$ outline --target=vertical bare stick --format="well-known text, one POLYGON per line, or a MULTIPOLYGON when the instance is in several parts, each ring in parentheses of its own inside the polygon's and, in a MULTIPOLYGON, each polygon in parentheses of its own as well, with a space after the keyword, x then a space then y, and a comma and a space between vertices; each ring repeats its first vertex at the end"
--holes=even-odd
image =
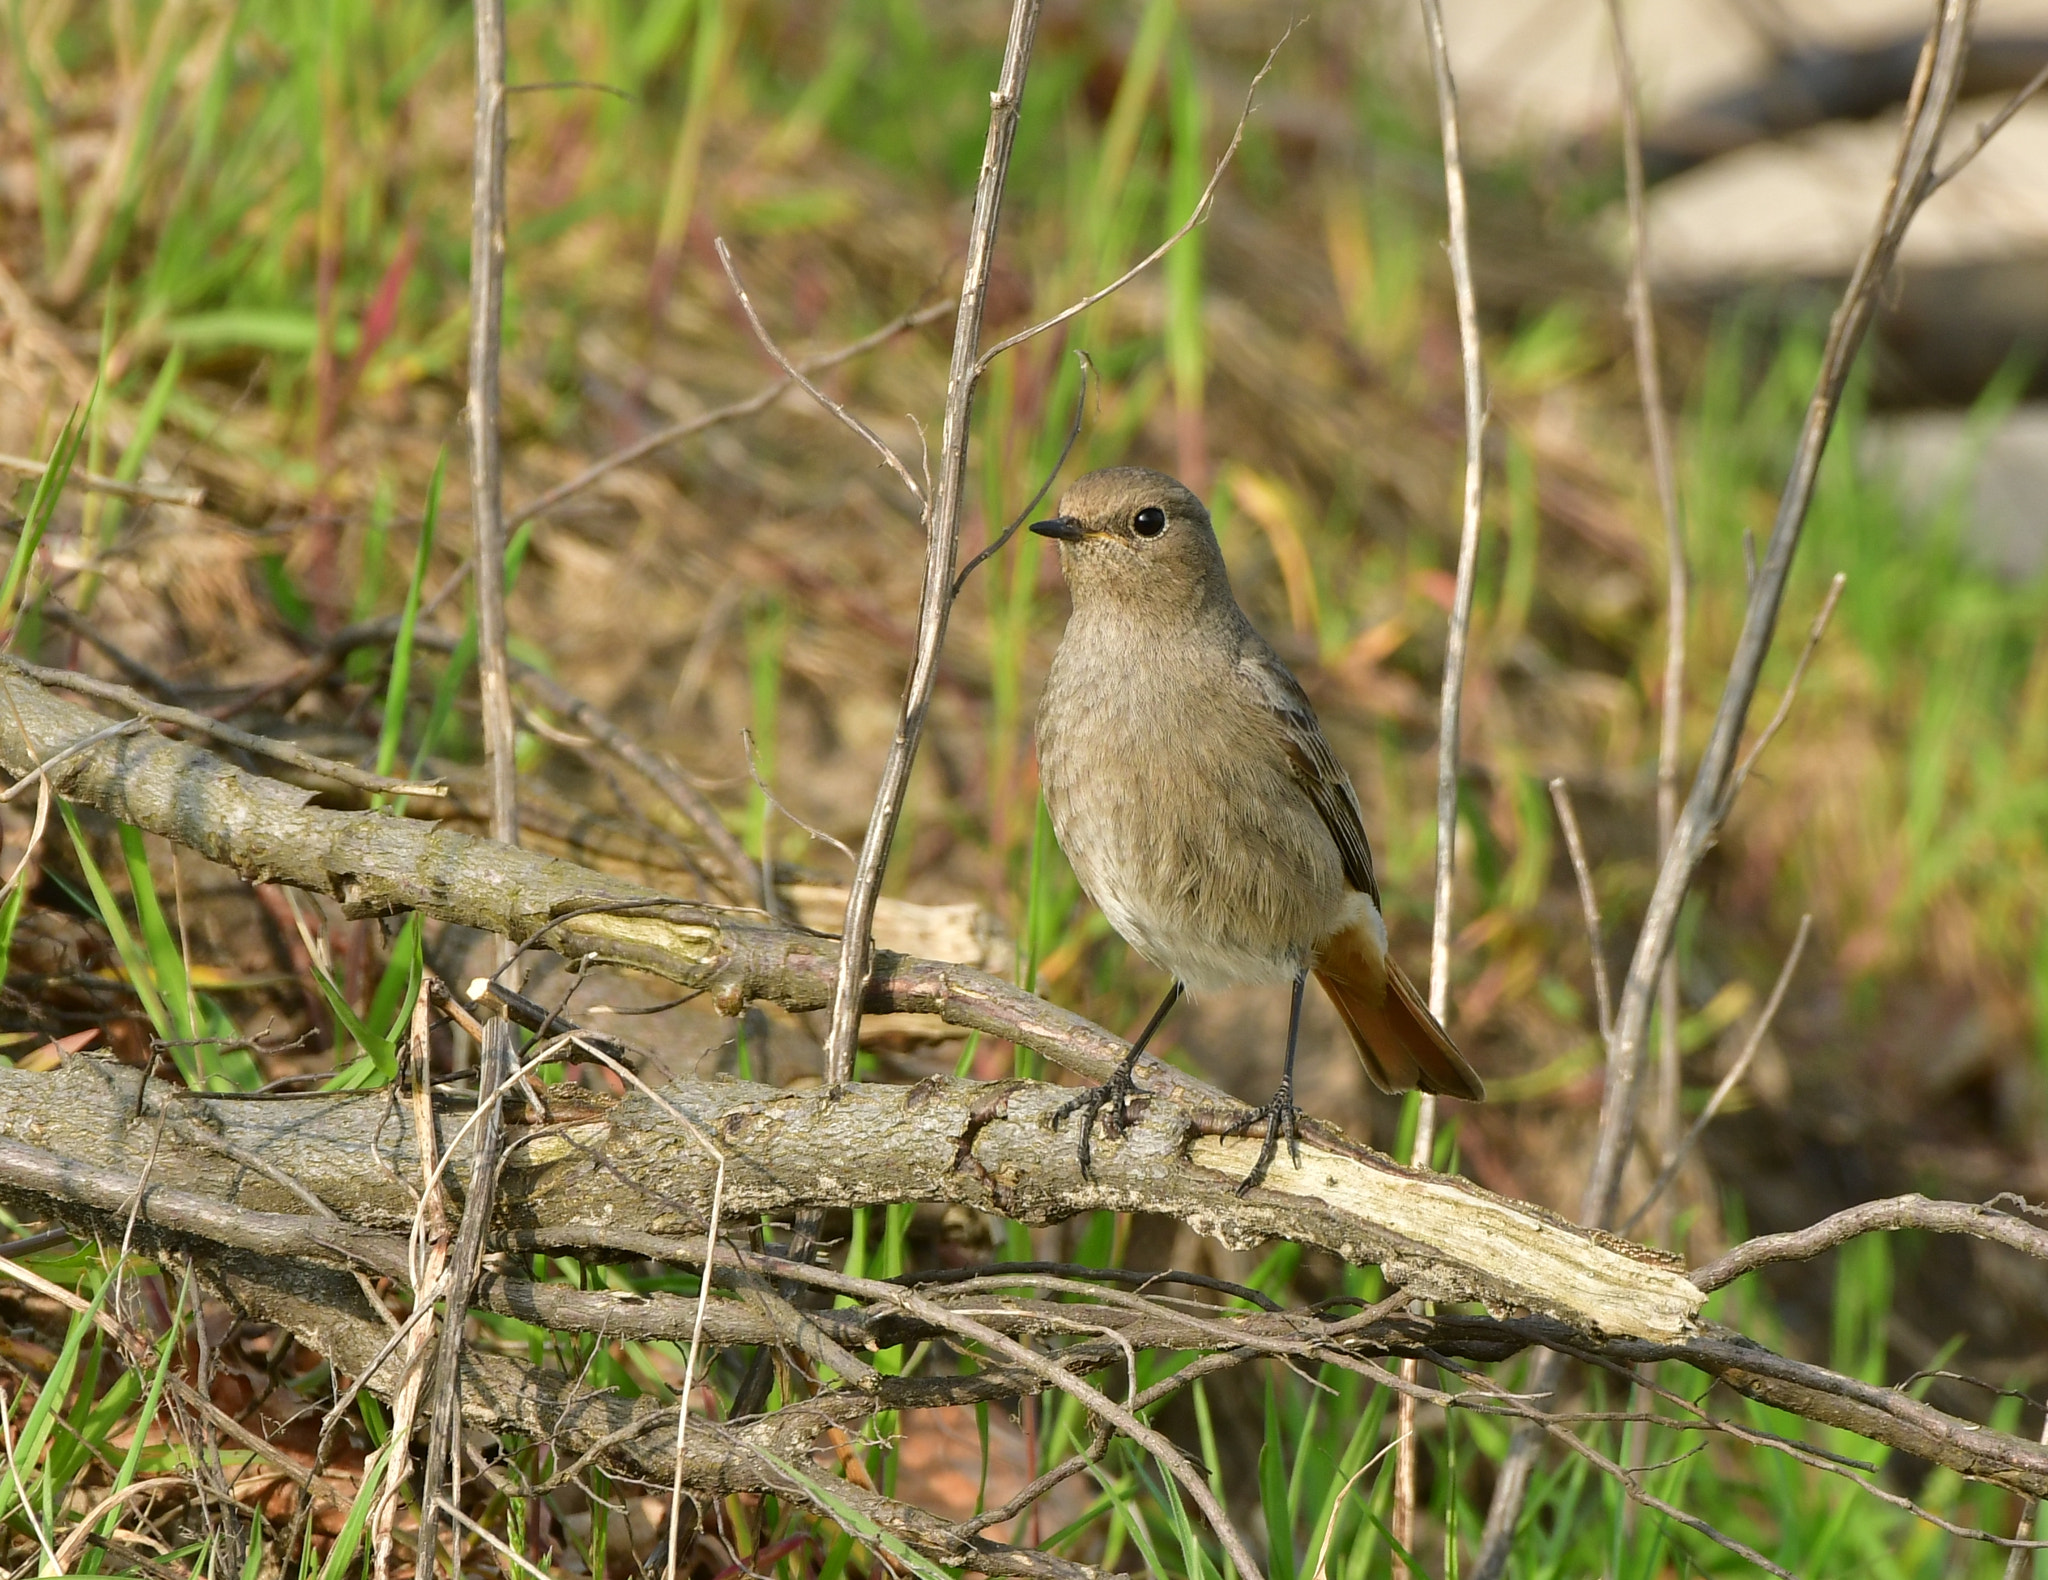
MULTIPOLYGON (((499 438, 499 372, 505 251, 506 52, 504 0, 476 0, 469 386, 467 406, 479 638, 478 660, 493 839, 516 845, 518 837, 513 716, 508 671, 504 576, 505 542, 499 438)), ((450 1506, 460 1502, 460 1367, 469 1298, 480 1268, 502 1155, 503 1125, 501 1094, 514 1062, 513 1027, 500 1018, 489 1023, 479 1056, 479 1103, 485 1105, 459 1230, 446 1271, 444 1314, 435 1359, 429 1447, 423 1473, 418 1554, 429 1576, 437 1559, 438 1521, 445 1476, 450 1506)), ((502 946, 501 963, 510 964, 509 946, 502 946)))
MULTIPOLYGON (((1595 1156, 1581 1204, 1581 1220, 1600 1225, 1612 1220, 1635 1125, 1650 1012, 1685 894, 1726 810, 1726 793, 1743 729, 1775 632, 1777 618, 1825 447, 1847 380, 1900 243, 1934 183, 1936 155, 1961 82, 1975 0, 1939 0, 1905 110, 1898 153, 1876 224, 1831 323, 1818 376, 1763 561, 1752 574, 1744 621, 1709 739, 1664 855, 1619 1001, 1595 1156)), ((1473 1580, 1497 1580, 1503 1574, 1542 1437, 1519 1431, 1497 1475, 1473 1580)), ((1546 1351, 1533 1362, 1523 1391, 1539 1397, 1554 1388, 1562 1367, 1555 1351, 1546 1351)))
POLYGON ((1752 1064, 1780 1008, 1811 934, 1812 914, 1803 915, 1793 943, 1776 982, 1741 1051, 1690 1128, 1670 1152, 1658 1176, 1637 1208, 1621 1225, 1621 1233, 1628 1234, 1675 1179, 1683 1162, 1752 1064))
MULTIPOLYGON (((2048 1499, 2033 1503, 2030 1509, 2023 1505, 2021 1516, 2015 1525, 2014 1538, 2025 1539, 2029 1512, 2033 1520, 2033 1540, 2038 1542, 2048 1536, 2048 1499)), ((2028 1549, 2016 1546, 2009 1553, 2003 1573, 2003 1580, 2020 1580, 2030 1566, 2027 1561, 2028 1549)), ((2040 1441, 2048 1446, 2048 1419, 2044 1419, 2040 1441)))
POLYGON ((476 96, 470 312, 469 383, 466 411, 470 443, 470 462, 479 646, 478 660, 493 839, 518 843, 513 714, 509 682, 504 574, 505 548, 499 425, 499 374, 505 253, 505 191, 506 117, 503 0, 480 0, 476 7, 476 96))
POLYGON ((935 683, 949 615, 965 489, 968 442, 980 338, 1003 192, 1043 0, 1014 0, 1000 80, 991 97, 991 116, 975 199, 953 344, 936 487, 926 505, 927 555, 916 648, 898 726, 883 772, 848 898, 841 954, 826 1045, 828 1083, 837 1086, 851 1078, 862 1002, 869 975, 873 913, 935 683))
MULTIPOLYGON (((439 1177, 429 1057, 430 997, 424 981, 416 998, 407 1054, 412 1089, 411 1112, 424 1181, 424 1198, 420 1221, 425 1232, 424 1254, 417 1235, 412 1246, 414 1298, 429 1314, 412 1329, 403 1347, 404 1377, 391 1402, 390 1455, 369 1522, 375 1580, 389 1580, 395 1520, 411 1465, 411 1444, 420 1396, 427 1380, 426 1361, 435 1335, 430 1311, 445 1271, 450 1239, 445 1189, 439 1177)), ((431 1574, 437 1555, 421 1544, 415 1557, 415 1570, 431 1574)))
MULTIPOLYGON (((1659 859, 1668 852, 1678 814, 1680 757, 1689 602, 1689 576, 1670 428, 1662 388, 1650 278, 1638 82, 1629 47, 1622 0, 1607 0, 1621 117, 1630 255, 1628 306, 1641 401, 1667 552, 1667 648, 1662 690, 1656 802, 1659 859)), ((1660 1143, 1668 1152, 1676 1143, 1679 1127, 1680 1078, 1678 1037, 1679 1001, 1676 959, 1667 955, 1659 979, 1659 1083, 1657 1126, 1660 1143)))
POLYGON ((1954 106, 1967 55, 1974 0, 1940 0, 1906 110, 1900 146, 1878 223, 1858 263, 1831 324, 1818 377, 1771 534, 1755 581, 1713 727, 1656 881, 1618 1006, 1615 1052, 1592 1171, 1581 1207, 1583 1221, 1604 1225, 1613 1215, 1636 1118, 1652 998, 1685 894, 1718 826, 1744 723, 1774 637, 1778 616, 1825 448, 1848 377, 1901 242, 1929 187, 1943 130, 1954 106))
POLYGON ((1603 1045, 1611 1042, 1613 1027, 1612 1001, 1605 958, 1601 914, 1581 831, 1566 781, 1559 777, 1549 780, 1549 789, 1566 842, 1567 850, 1577 883, 1591 958, 1591 972, 1595 993, 1597 1021, 1603 1045))
MULTIPOLYGON (((1487 413, 1481 341, 1472 276, 1468 215, 1455 84, 1450 67, 1440 0, 1422 0, 1422 12, 1438 107, 1446 192, 1450 259, 1462 360, 1466 450, 1462 526, 1441 693, 1429 1008, 1440 1023, 1447 1019, 1462 695, 1474 590, 1485 468, 1483 444, 1487 413)), ((1416 1504, 1415 1396, 1404 1390, 1398 1403, 1394 1532, 1402 1548, 1412 1550, 1416 1504)), ((1427 1168, 1432 1157, 1437 1113, 1434 1095, 1420 1095, 1411 1163, 1427 1168)), ((1411 1359, 1402 1363, 1403 1376, 1415 1380, 1419 1364, 1411 1359)), ((1406 1575, 1406 1564, 1396 1553, 1395 1574, 1406 1575)))

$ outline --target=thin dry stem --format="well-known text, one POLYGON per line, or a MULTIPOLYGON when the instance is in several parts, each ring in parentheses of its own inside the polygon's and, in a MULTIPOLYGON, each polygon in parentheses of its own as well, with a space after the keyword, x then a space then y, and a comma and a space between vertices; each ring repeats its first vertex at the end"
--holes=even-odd
MULTIPOLYGON (((423 1174, 423 1219, 427 1243, 423 1254, 414 1236, 413 1279, 416 1321, 406 1331, 406 1360, 402 1380, 391 1401, 390 1447, 381 1487, 369 1521, 375 1580, 389 1580, 397 1512, 411 1468, 411 1443, 421 1395, 427 1380, 426 1362, 433 1342, 433 1301, 444 1280, 452 1237, 445 1191, 439 1177, 429 1058, 430 998, 423 985, 416 998, 407 1050, 412 1085, 411 1116, 423 1174)), ((420 1564, 430 1569, 435 1557, 422 1545, 420 1564)))
MULTIPOLYGON (((1422 0, 1422 11, 1438 109, 1448 218, 1449 252, 1461 350, 1466 446, 1462 524, 1440 699, 1435 851, 1429 990, 1429 1010, 1441 1023, 1447 1019, 1462 702, 1483 504, 1487 404, 1480 332, 1472 274, 1468 208, 1456 91, 1439 0, 1422 0)), ((1402 1549, 1413 1550, 1417 1490, 1414 1396, 1404 1392, 1397 1405, 1394 1536, 1402 1549)), ((1433 1155, 1437 1114, 1434 1094, 1419 1095, 1411 1164, 1427 1168, 1433 1155)), ((1417 1378, 1416 1361, 1403 1362, 1402 1377, 1411 1382, 1417 1378)), ((1396 1552, 1395 1574, 1405 1577, 1407 1565, 1396 1552)))
MULTIPOLYGON (((493 840, 518 845, 515 727, 508 666, 499 386, 506 231, 506 48, 504 0, 477 0, 475 7, 475 81, 470 304, 469 387, 467 401, 479 678, 493 840)), ((437 1347, 431 1428, 420 1501, 419 1554, 429 1574, 437 1560, 439 1507, 444 1484, 451 1504, 460 1503, 460 1373, 467 1312, 480 1265, 502 1157, 502 1104, 493 1100, 515 1058, 511 1027, 494 1021, 480 1049, 480 1098, 486 1118, 479 1130, 462 1219, 446 1269, 446 1312, 437 1347)))
POLYGON ((972 369, 977 380, 999 355, 1071 320, 1112 295, 1163 258, 1210 215, 1216 193, 1241 144, 1253 108, 1256 91, 1270 70, 1292 31, 1292 25, 1272 49, 1247 88, 1245 102, 1233 134, 1187 220, 1152 251, 1105 286, 1081 298, 1060 311, 997 343, 981 356, 972 369))
POLYGON ((1977 156, 1995 135, 2033 98, 2048 86, 2048 65, 2044 65, 2037 73, 2012 94, 1996 113, 1978 126, 1969 143, 1932 177, 1927 189, 1929 196, 1950 181, 1977 156))
POLYGON ((895 736, 882 774, 848 896, 837 977, 826 1040, 827 1082, 839 1086, 851 1076, 863 999, 871 969, 873 914, 937 677, 950 612, 963 505, 972 405, 981 364, 978 353, 1003 194, 1043 0, 1014 0, 999 83, 991 96, 991 115, 975 197, 950 362, 937 480, 924 513, 928 545, 915 652, 895 736))
MULTIPOLYGON (((1595 1154, 1581 1202, 1581 1221, 1607 1225, 1617 1210, 1623 1170, 1636 1130, 1648 1029, 1682 906, 1694 875, 1725 816, 1738 745, 1776 630, 1778 615, 1827 442, 1854 360, 1906 232, 1929 192, 1941 139, 1961 85, 1975 0, 1939 0, 1904 114, 1898 151, 1880 213, 1830 326, 1821 366, 1765 554, 1750 576, 1743 624, 1709 737, 1666 848, 1618 1003, 1595 1154)), ((1497 1477, 1473 1580, 1500 1580, 1540 1443, 1533 1433, 1519 1434, 1497 1477)), ((1561 1368, 1547 1355, 1531 1370, 1532 1389, 1553 1388, 1561 1368)))
MULTIPOLYGON (((206 496, 202 488, 140 482, 128 482, 75 468, 68 475, 69 486, 139 502, 168 504, 196 508, 204 506, 206 496)), ((47 470, 48 463, 37 459, 0 453, 0 470, 31 477, 41 477, 47 470)))
POLYGON ((778 345, 767 330, 739 276, 723 236, 715 239, 715 249, 729 282, 759 343, 790 380, 795 381, 822 407, 871 446, 904 485, 922 509, 927 505, 926 492, 898 455, 868 425, 811 381, 778 345))
POLYGON ((1859 1204, 1801 1230, 1753 1238, 1687 1276, 1696 1287, 1709 1293, 1762 1266, 1811 1258, 1866 1233, 1912 1228, 1965 1235, 1999 1243, 2037 1259, 2048 1260, 2048 1230, 1994 1206, 1956 1202, 1931 1201, 1918 1193, 1859 1204))
MULTIPOLYGON (((1661 699, 1656 805, 1658 856, 1668 852, 1677 818, 1689 606, 1689 575, 1672 442, 1663 394, 1650 275, 1638 83, 1632 60, 1621 0, 1607 0, 1621 114, 1630 254, 1628 305, 1640 393, 1665 541, 1667 566, 1666 657, 1661 699)), ((1680 1121, 1679 989, 1676 958, 1666 957, 1659 980, 1659 1090, 1657 1132, 1667 1149, 1675 1143, 1680 1121)), ((1606 1033, 1612 1054, 1611 1022, 1606 1033)))
POLYGON ((1613 1029, 1611 990, 1605 956, 1601 912, 1578 821, 1566 781, 1562 777, 1552 779, 1548 786, 1560 824, 1577 885, 1589 948, 1599 1031, 1604 1045, 1611 1045, 1613 1029))
POLYGON ((1818 475, 1820 460, 1854 361, 1905 233, 1925 196, 1939 143, 1962 79, 1975 0, 1944 0, 1928 38, 1905 116, 1899 152, 1880 216, 1831 326, 1815 388, 1771 536, 1756 578, 1713 727, 1657 878, 1617 1011, 1615 1056, 1581 1217, 1603 1224, 1615 1213, 1623 1166, 1635 1128, 1654 991, 1691 879, 1719 827, 1740 735, 1775 633, 1780 608, 1818 475))
POLYGON ((607 475, 677 441, 719 425, 764 411, 798 383, 799 377, 827 371, 880 346, 908 330, 935 321, 955 305, 950 299, 907 311, 875 331, 841 348, 796 362, 795 373, 773 381, 748 398, 659 428, 607 455, 518 509, 507 520, 507 530, 515 529, 591 487, 607 475))
POLYGON ((1658 1176, 1639 1205, 1622 1224, 1621 1233, 1628 1234, 1675 1179, 1681 1166, 1725 1101, 1746 1074, 1778 1012, 1811 934, 1812 915, 1803 915, 1794 940, 1773 989, 1741 1051, 1689 1130, 1672 1150, 1658 1176))
POLYGON ((1808 666, 1826 630, 1846 582, 1846 573, 1836 573, 1809 630, 1808 637, 1777 707, 1770 719, 1731 777, 1722 810, 1724 818, 1762 754, 1788 717, 1808 666))

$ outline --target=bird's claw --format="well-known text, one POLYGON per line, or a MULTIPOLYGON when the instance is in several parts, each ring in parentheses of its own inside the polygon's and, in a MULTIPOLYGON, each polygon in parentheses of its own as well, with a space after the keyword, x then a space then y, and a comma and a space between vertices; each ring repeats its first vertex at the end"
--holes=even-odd
POLYGON ((1297 1171, 1301 1167, 1299 1126, 1302 1115, 1292 1098, 1291 1083, 1284 1083, 1267 1103, 1246 1113, 1227 1128, 1226 1135, 1244 1134, 1264 1120, 1265 1134, 1260 1154, 1252 1169, 1236 1188, 1236 1194, 1243 1196, 1264 1180, 1277 1154, 1280 1137, 1284 1134, 1288 1142, 1290 1159, 1297 1171))
POLYGON ((1145 1095, 1134 1081, 1132 1063, 1126 1063, 1105 1082, 1082 1091, 1055 1110, 1047 1121, 1050 1128, 1057 1130, 1065 1119, 1076 1112, 1085 1114, 1080 1130, 1079 1161, 1083 1179, 1089 1178, 1092 1163, 1092 1135, 1098 1122, 1112 1139, 1121 1137, 1129 1128, 1131 1121, 1130 1102, 1134 1097, 1142 1099, 1145 1095), (1108 1119, 1102 1118, 1105 1107, 1110 1110, 1108 1119))

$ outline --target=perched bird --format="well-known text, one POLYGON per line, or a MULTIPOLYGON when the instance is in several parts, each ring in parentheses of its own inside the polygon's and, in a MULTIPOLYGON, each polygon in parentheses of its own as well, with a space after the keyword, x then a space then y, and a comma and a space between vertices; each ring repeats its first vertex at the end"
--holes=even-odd
POLYGON ((1055 833, 1084 889, 1129 945, 1173 976, 1173 985, 1114 1078, 1069 1102, 1054 1121, 1084 1110, 1080 1158, 1089 1167, 1091 1132, 1106 1105, 1123 1126, 1137 1058, 1181 995, 1232 984, 1293 984, 1284 1075, 1274 1097, 1235 1128, 1266 1122, 1265 1146, 1246 1186, 1264 1176, 1284 1132, 1299 1164, 1293 1073, 1305 979, 1313 972, 1341 1016, 1373 1082, 1386 1092, 1415 1088, 1479 1101, 1484 1087, 1388 952, 1380 898, 1355 790, 1330 750, 1302 688, 1236 603, 1206 508, 1187 487, 1160 472, 1120 466, 1080 477, 1061 497, 1058 515, 1030 529, 1057 542, 1073 608, 1043 694, 1035 727, 1042 786, 1055 833))

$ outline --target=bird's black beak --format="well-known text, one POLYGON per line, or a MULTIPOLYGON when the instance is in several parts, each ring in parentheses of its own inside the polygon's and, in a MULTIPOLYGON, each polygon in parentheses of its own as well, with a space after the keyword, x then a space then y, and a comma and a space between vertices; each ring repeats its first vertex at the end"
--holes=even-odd
POLYGON ((1065 542, 1076 542, 1086 535, 1082 523, 1073 517, 1059 516, 1031 524, 1030 529, 1033 533, 1065 542))

